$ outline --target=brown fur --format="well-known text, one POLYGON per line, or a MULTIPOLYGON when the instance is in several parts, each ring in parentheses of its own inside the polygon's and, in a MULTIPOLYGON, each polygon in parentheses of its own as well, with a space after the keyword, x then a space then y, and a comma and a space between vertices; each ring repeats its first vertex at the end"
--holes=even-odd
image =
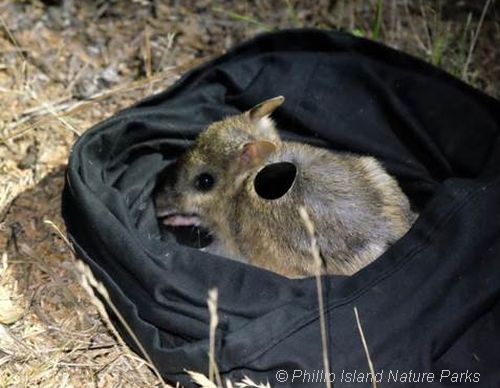
POLYGON ((282 98, 276 98, 265 102, 245 113, 227 118, 211 125, 198 137, 193 146, 177 162, 176 179, 163 187, 155 197, 158 213, 197 214, 202 224, 214 232, 216 242, 207 251, 242 260, 290 277, 301 277, 315 274, 315 269, 309 239, 298 209, 304 205, 315 226, 319 248, 323 261, 323 273, 353 274, 374 260, 409 229, 414 219, 407 199, 394 179, 390 177, 374 158, 346 153, 335 152, 299 143, 281 141, 273 123, 268 116, 282 102, 282 98), (256 175, 267 164, 282 161, 292 162, 298 170, 294 183, 285 195, 275 200, 265 200, 256 194, 253 181, 256 175), (194 187, 195 176, 206 171, 216 178, 215 186, 208 192, 199 192, 194 187))

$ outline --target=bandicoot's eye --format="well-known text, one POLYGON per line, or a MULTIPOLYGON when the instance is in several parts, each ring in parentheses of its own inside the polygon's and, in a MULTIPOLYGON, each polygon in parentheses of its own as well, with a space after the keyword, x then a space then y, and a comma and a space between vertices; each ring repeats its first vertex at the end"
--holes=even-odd
POLYGON ((195 178, 194 185, 197 190, 204 192, 206 192, 212 189, 215 183, 215 179, 212 174, 206 173, 201 173, 195 178))

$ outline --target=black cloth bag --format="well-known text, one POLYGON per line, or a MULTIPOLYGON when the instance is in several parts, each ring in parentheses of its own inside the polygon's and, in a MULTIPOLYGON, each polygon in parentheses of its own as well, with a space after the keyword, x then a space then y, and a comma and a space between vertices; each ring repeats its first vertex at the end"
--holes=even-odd
MULTIPOLYGON (((348 150, 377 157, 398 181, 420 216, 410 231, 373 263, 352 277, 330 276, 323 277, 329 357, 335 387, 371 387, 371 383, 357 382, 369 369, 353 311, 357 306, 363 329, 380 386, 419 386, 417 373, 434 372, 434 381, 423 386, 448 386, 459 377, 464 386, 500 387, 500 103, 424 62, 371 41, 340 33, 312 30, 292 30, 262 35, 191 71, 169 89, 119 113, 86 132, 75 144, 69 162, 62 212, 75 249, 109 291, 112 299, 166 380, 192 386, 184 370, 208 372, 209 316, 206 304, 207 290, 217 286, 219 323, 216 334, 216 358, 221 377, 237 380, 246 374, 259 383, 268 381, 274 386, 324 386, 321 339, 315 278, 291 280, 267 271, 161 239, 151 196, 160 172, 212 121, 245 110, 266 98, 285 95, 286 102, 273 115, 283 137, 340 150, 348 150)), ((138 348, 123 331, 132 348, 138 348)))

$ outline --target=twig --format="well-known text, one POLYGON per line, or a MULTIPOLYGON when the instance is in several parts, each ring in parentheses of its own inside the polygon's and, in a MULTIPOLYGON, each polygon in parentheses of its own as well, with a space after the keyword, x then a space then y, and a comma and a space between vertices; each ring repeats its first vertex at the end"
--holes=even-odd
POLYGON ((366 341, 363 330, 361 324, 357 308, 355 305, 354 310, 357 325, 360 335, 365 353, 369 367, 371 376, 372 376, 372 386, 373 388, 377 388, 377 384, 375 372, 366 341))
POLYGON ((54 108, 54 106, 49 103, 47 103, 39 98, 33 89, 29 88, 29 92, 33 99, 40 102, 41 104, 47 111, 49 113, 62 123, 62 124, 78 136, 82 135, 81 134, 75 127, 64 118, 58 114, 58 113, 54 108))
POLYGON ((218 369, 215 358, 215 340, 216 330, 218 323, 217 305, 218 299, 218 292, 216 288, 209 290, 208 294, 208 298, 207 302, 210 316, 209 335, 209 380, 213 382, 217 382, 218 386, 223 387, 222 382, 219 374, 218 369))
POLYGON ((311 252, 315 263, 316 269, 315 273, 317 292, 318 296, 319 314, 322 345, 323 362, 326 376, 325 383, 327 388, 331 388, 333 385, 329 378, 330 374, 330 370, 328 352, 328 338, 327 336, 323 292, 322 289, 321 272, 322 262, 319 251, 315 234, 314 226, 304 206, 300 206, 299 211, 300 215, 304 223, 311 242, 311 252))
POLYGON ((429 26, 427 22, 427 16, 422 0, 420 0, 420 9, 422 17, 423 24, 424 26, 425 36, 427 39, 429 52, 433 51, 432 50, 433 45, 429 30, 429 26))
POLYGON ((421 38, 420 40, 420 35, 417 31, 415 26, 413 22, 413 17, 410 13, 410 12, 408 4, 408 0, 405 0, 403 4, 404 4, 404 6, 408 23, 409 26, 417 43, 418 46, 422 49, 424 53, 428 54, 431 52, 430 48, 426 47, 422 40, 421 38))
POLYGON ((468 55, 465 62, 462 73, 462 78, 466 80, 468 68, 472 59, 472 55, 476 45, 478 38, 480 32, 483 24, 486 13, 491 3, 491 0, 487 0, 483 8, 481 16, 470 46, 469 49, 468 55))
POLYGON ((273 30, 273 28, 268 25, 248 16, 239 14, 234 12, 224 10, 224 9, 217 7, 213 8, 214 13, 215 12, 222 13, 236 20, 238 20, 253 24, 269 32, 273 30))
MULTIPOLYGON (((144 38, 143 55, 143 59, 146 77, 150 80, 153 74, 152 63, 152 52, 150 35, 151 35, 148 25, 146 25, 144 31, 144 38)), ((152 85, 151 82, 148 86, 148 94, 152 94, 152 85)))

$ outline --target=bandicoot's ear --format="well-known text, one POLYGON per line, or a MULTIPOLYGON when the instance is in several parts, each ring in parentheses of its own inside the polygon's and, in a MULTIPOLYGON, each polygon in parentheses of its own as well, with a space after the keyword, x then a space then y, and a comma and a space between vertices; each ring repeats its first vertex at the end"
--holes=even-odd
POLYGON ((238 170, 241 172, 252 168, 258 166, 263 163, 270 154, 276 150, 276 146, 274 143, 267 141, 255 141, 243 145, 240 150, 237 162, 238 170))
POLYGON ((255 123, 264 118, 268 116, 277 108, 282 104, 285 100, 283 96, 279 96, 266 100, 255 106, 246 112, 251 121, 255 123))

